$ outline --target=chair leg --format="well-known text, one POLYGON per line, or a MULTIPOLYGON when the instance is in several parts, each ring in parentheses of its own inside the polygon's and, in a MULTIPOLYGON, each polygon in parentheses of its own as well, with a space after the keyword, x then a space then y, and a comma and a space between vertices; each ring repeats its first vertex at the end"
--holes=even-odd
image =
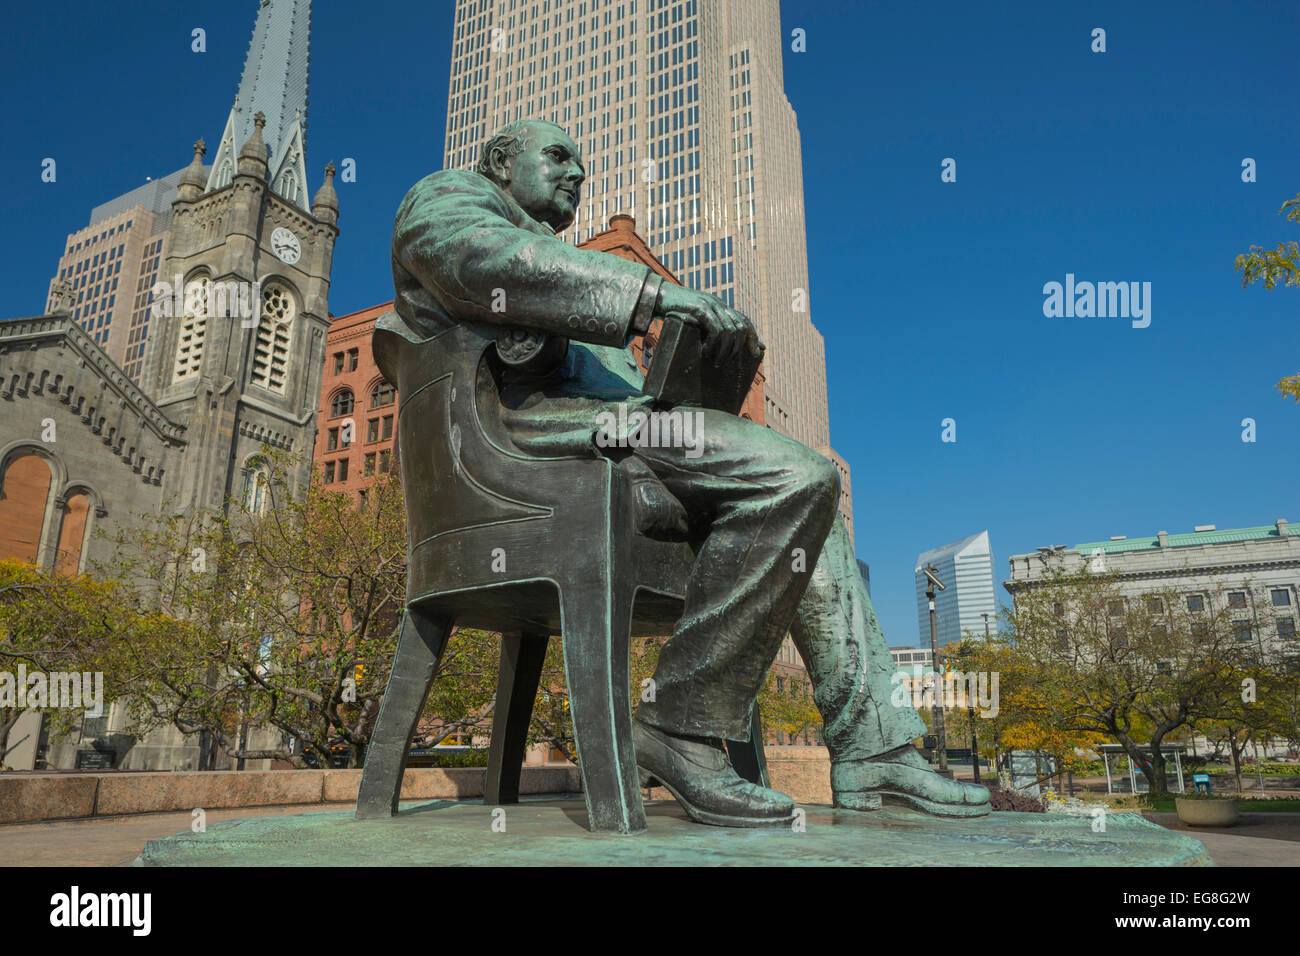
POLYGON ((750 782, 765 787, 769 786, 760 713, 756 700, 751 711, 750 724, 750 741, 743 741, 726 740, 726 747, 732 766, 741 777, 750 782))
POLYGON ((360 819, 390 817, 396 814, 409 745, 452 626, 451 618, 430 617, 408 606, 403 614, 397 647, 389 679, 367 752, 355 815, 360 819))
POLYGON ((642 831, 647 827, 631 736, 629 655, 632 595, 618 596, 606 589, 570 586, 561 590, 564 663, 577 751, 590 830, 628 834, 642 831))
POLYGON ((492 805, 518 803, 521 771, 527 745, 527 734, 549 640, 549 635, 517 632, 503 634, 501 655, 483 802, 492 805))

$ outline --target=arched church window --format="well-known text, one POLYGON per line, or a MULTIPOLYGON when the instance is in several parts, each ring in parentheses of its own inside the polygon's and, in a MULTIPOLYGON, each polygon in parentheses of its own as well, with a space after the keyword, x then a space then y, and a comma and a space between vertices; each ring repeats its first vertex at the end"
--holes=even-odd
POLYGON ((297 178, 292 169, 285 169, 282 173, 280 178, 278 190, 279 194, 284 198, 292 202, 296 202, 298 197, 298 187, 297 178))
POLYGON ((227 157, 220 163, 218 174, 214 184, 214 188, 219 189, 228 185, 232 182, 233 168, 232 161, 227 157))
POLYGON ((254 515, 264 515, 267 503, 267 492, 269 484, 269 474, 265 463, 259 459, 253 459, 248 463, 243 471, 243 479, 242 502, 245 510, 254 515))
POLYGON ((354 393, 349 389, 344 389, 335 394, 331 403, 331 417, 338 417, 351 414, 354 408, 354 393))
POLYGON ((82 550, 90 517, 92 504, 89 496, 84 490, 77 490, 67 494, 55 561, 55 574, 74 575, 80 571, 82 550))
POLYGON ((381 381, 373 386, 370 395, 370 408, 373 409, 393 404, 396 396, 396 388, 386 381, 381 381))
POLYGON ((0 479, 0 558, 14 559, 33 564, 39 563, 39 549, 52 479, 51 466, 44 457, 33 452, 19 451, 0 465, 4 472, 0 479))
POLYGON ((257 329, 251 377, 252 383, 282 395, 286 388, 289 350, 292 323, 296 313, 296 307, 292 295, 286 287, 278 283, 270 283, 263 288, 259 324, 257 329))
POLYGON ((198 375, 202 364, 203 349, 209 312, 210 282, 208 276, 202 276, 186 284, 184 298, 185 306, 177 341, 173 382, 178 382, 198 375))

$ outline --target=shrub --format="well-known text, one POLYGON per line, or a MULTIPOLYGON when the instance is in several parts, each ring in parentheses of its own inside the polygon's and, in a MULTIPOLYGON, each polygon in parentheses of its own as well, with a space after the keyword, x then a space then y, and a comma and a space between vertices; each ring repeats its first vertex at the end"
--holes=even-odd
POLYGON ((992 811, 1010 811, 1042 813, 1046 812, 1043 803, 1038 799, 1018 793, 1012 790, 990 789, 990 802, 992 811))
POLYGON ((425 766, 444 769, 459 768, 479 768, 487 766, 489 750, 486 748, 435 754, 428 758, 429 762, 425 766))

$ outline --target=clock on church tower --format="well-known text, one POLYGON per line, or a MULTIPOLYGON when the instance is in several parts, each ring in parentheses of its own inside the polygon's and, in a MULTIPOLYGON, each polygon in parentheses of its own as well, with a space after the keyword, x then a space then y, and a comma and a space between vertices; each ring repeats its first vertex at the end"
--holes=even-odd
POLYGON ((290 229, 283 227, 276 227, 272 233, 271 238, 272 250, 281 261, 291 265, 297 263, 301 256, 301 246, 297 237, 290 229))

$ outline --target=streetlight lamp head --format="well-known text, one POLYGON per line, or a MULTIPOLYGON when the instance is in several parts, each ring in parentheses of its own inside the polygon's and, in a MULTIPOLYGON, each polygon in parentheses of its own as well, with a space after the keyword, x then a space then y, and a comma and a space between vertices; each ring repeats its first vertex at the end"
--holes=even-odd
POLYGON ((937 576, 938 568, 931 564, 926 566, 922 569, 929 583, 934 587, 941 591, 946 590, 946 586, 937 576))

